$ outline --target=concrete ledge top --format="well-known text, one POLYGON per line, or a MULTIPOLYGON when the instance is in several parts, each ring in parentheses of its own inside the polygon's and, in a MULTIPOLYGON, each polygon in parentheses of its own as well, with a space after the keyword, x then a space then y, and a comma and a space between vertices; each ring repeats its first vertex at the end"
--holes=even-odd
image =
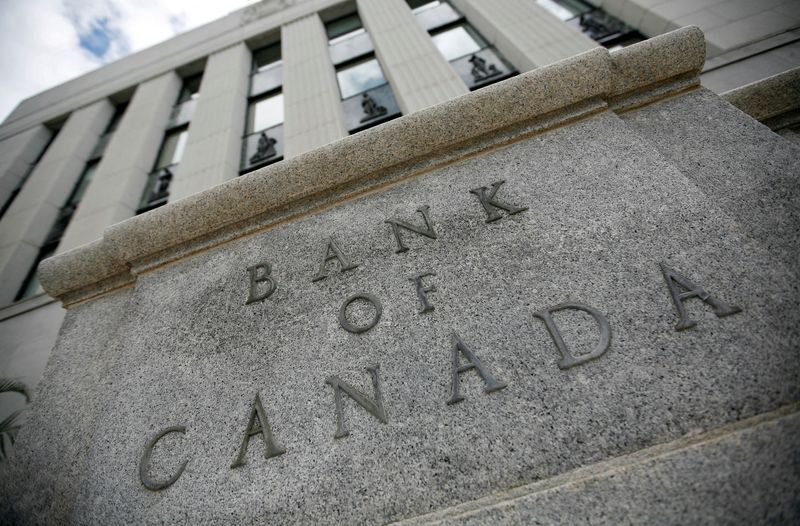
POLYGON ((357 181, 368 181, 395 167, 434 155, 520 124, 555 115, 585 101, 606 99, 653 86, 661 86, 677 76, 698 75, 703 63, 705 46, 702 31, 689 26, 610 54, 604 47, 595 49, 397 119, 298 156, 264 168, 107 228, 102 239, 45 260, 39 266, 40 282, 50 295, 60 298, 110 279, 116 283, 134 280, 129 270, 137 261, 178 251, 183 244, 205 238, 203 249, 219 244, 212 237, 214 233, 272 212, 298 207, 301 201, 320 200, 337 189, 357 181))
POLYGON ((724 93, 722 97, 742 111, 748 114, 757 120, 762 121, 800 108, 800 66, 787 71, 724 93))
POLYGON ((678 76, 689 74, 699 75, 705 62, 705 40, 703 32, 697 27, 689 26, 664 35, 650 39, 610 54, 611 66, 611 87, 607 97, 615 98, 650 87, 678 76))

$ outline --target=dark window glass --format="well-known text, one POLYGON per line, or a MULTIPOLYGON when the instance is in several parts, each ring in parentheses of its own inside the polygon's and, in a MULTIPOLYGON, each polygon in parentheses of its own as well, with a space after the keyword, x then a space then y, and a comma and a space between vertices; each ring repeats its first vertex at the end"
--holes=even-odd
POLYGON ((102 156, 113 134, 116 130, 127 107, 127 102, 116 106, 115 111, 104 133, 101 137, 90 155, 89 162, 98 161, 102 156))
POLYGON ((435 0, 436 1, 418 2, 408 2, 418 22, 425 30, 430 31, 455 22, 463 18, 461 15, 446 2, 435 0), (416 8, 414 4, 420 4, 416 8))
POLYGON ((47 142, 35 159, 26 169, 25 173, 7 199, 0 210, 0 219, 5 214, 12 204, 15 199, 19 194, 23 186, 54 140, 60 130, 58 129, 52 132, 47 142))
POLYGON ((513 67, 454 9, 445 0, 439 0, 424 2, 408 1, 416 18, 430 33, 432 41, 439 51, 471 90, 477 89, 518 74, 513 67))
POLYGON ((113 133, 117 128, 127 108, 128 103, 123 103, 117 105, 111 120, 108 125, 104 133, 109 134, 113 133))
POLYGON ((362 26, 357 14, 352 14, 329 23, 327 27, 329 38, 329 49, 332 61, 336 68, 336 73, 345 115, 345 124, 350 133, 354 133, 401 115, 399 109, 378 60, 374 55, 374 49, 371 39, 362 26))
POLYGON ((159 155, 155 167, 156 170, 172 165, 175 165, 179 163, 183 154, 188 136, 188 128, 184 128, 177 130, 172 130, 165 135, 159 155))
POLYGON ((272 64, 251 76, 250 96, 257 96, 275 90, 280 89, 282 85, 283 71, 282 62, 278 62, 272 64))
POLYGON ((172 173, 177 165, 170 165, 155 171, 150 174, 143 194, 137 214, 141 214, 166 204, 169 196, 169 187, 174 174, 172 173))
POLYGON ((559 18, 563 21, 569 20, 575 17, 593 10, 593 6, 580 0, 535 0, 538 4, 559 18))
POLYGON ((14 301, 23 300, 44 292, 39 281, 37 271, 39 263, 45 259, 52 256, 55 252, 57 247, 57 243, 51 243, 42 247, 31 269, 14 301))
POLYGON ((478 51, 488 46, 482 37, 467 24, 463 24, 435 34, 431 37, 434 43, 446 60, 450 61, 478 51))
POLYGON ((184 79, 182 88, 178 100, 176 104, 180 104, 187 101, 198 97, 202 78, 202 73, 184 79))
POLYGON ((359 16, 357 13, 353 13, 334 20, 326 24, 326 31, 329 40, 333 40, 350 34, 357 31, 364 32, 363 26, 359 16))
POLYGON ((280 42, 257 50, 253 54, 253 74, 273 66, 277 63, 281 61, 281 49, 280 42))
POLYGON ((240 165, 240 175, 283 159, 283 133, 284 107, 282 89, 283 71, 280 42, 254 52, 253 72, 251 82, 245 130, 245 135, 242 140, 242 153, 240 165))
POLYGON ((253 133, 245 136, 242 148, 241 173, 251 171, 282 159, 284 151, 283 129, 283 125, 281 124, 271 128, 253 133))
POLYGON ((251 102, 248 109, 247 126, 246 131, 248 134, 270 128, 284 122, 284 113, 283 96, 281 92, 277 94, 262 98, 251 102))
POLYGON ((99 161, 94 161, 87 164, 80 178, 66 204, 67 207, 77 207, 86 191, 94 175, 99 164, 99 161))
POLYGON ((386 83, 382 70, 376 58, 371 58, 366 61, 342 68, 337 71, 337 78, 339 85, 342 98, 347 98, 370 89, 386 83))
POLYGON ((517 72, 503 59, 499 55, 494 48, 489 47, 474 53, 451 61, 452 66, 468 87, 472 90, 480 88, 514 75, 517 72))
POLYGON ((329 53, 333 64, 338 65, 372 52, 374 49, 371 39, 367 33, 362 31, 356 34, 355 33, 343 40, 339 40, 335 42, 332 41, 329 46, 329 53))
POLYGON ((345 115, 345 123, 348 130, 354 133, 399 116, 401 112, 395 100, 390 86, 384 83, 383 85, 343 100, 343 107, 345 115))
POLYGON ((647 39, 646 37, 617 18, 609 14, 601 8, 597 8, 582 0, 535 0, 539 5, 592 39, 613 51, 647 39))

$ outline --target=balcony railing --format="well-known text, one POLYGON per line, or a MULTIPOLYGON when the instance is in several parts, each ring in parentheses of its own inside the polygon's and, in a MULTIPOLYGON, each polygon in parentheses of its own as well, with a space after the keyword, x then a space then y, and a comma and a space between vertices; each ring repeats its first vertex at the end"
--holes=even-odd
POLYGON ((471 54, 451 61, 452 66, 462 79, 466 83, 470 90, 474 90, 515 75, 517 72, 497 54, 493 47, 488 47, 471 54))
POLYGON ((385 121, 398 117, 401 113, 389 84, 384 84, 375 88, 343 100, 343 106, 345 117, 345 123, 348 130, 353 133, 385 121))
POLYGON ((174 164, 153 172, 149 175, 147 185, 143 193, 139 208, 137 212, 140 214, 166 204, 169 196, 169 187, 173 178, 174 171, 178 164, 174 164))
POLYGON ((246 136, 243 141, 242 150, 241 169, 240 173, 248 172, 265 165, 281 160, 284 154, 283 123, 271 128, 250 134, 246 136))

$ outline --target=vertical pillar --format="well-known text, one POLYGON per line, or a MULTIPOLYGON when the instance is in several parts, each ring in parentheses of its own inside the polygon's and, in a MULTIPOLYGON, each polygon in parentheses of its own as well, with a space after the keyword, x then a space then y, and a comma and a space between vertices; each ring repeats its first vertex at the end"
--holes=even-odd
POLYGON ((139 85, 107 147, 90 184, 62 239, 59 250, 73 248, 100 238, 105 228, 134 215, 160 146, 171 110, 177 99, 181 84, 180 78, 173 72, 169 72, 139 85))
POLYGON ((337 83, 328 50, 328 41, 323 24, 316 13, 288 23, 281 28, 283 72, 285 158, 290 158, 304 152, 340 139, 348 134, 344 122, 344 116, 337 83))
POLYGON ((375 47, 375 52, 389 81, 402 112, 406 114, 446 101, 468 92, 467 87, 434 45, 429 35, 417 22, 407 3, 403 0, 357 0, 358 10, 364 25, 369 33, 375 47))
POLYGON ((244 130, 251 56, 250 51, 243 42, 210 55, 203 75, 196 108, 192 117, 185 151, 170 187, 170 201, 174 201, 216 185, 237 176, 240 164, 242 137, 244 130))
POLYGON ((450 0, 462 12, 472 25, 520 71, 525 72, 572 56, 597 47, 598 44, 544 9, 533 0, 495 0, 488 2, 481 0, 450 0))
POLYGON ((4 207, 14 191, 18 188, 28 171, 50 139, 52 132, 43 125, 39 125, 5 139, 0 144, 0 210, 4 207))
POLYGON ((113 107, 106 99, 72 112, 47 151, 34 169, 25 185, 0 222, 0 304, 11 303, 35 261, 42 246, 60 211, 83 171, 87 160, 113 113, 113 107))

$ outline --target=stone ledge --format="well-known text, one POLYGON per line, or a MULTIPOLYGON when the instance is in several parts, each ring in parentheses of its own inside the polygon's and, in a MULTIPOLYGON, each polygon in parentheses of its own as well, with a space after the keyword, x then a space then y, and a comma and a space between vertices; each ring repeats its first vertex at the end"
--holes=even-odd
MULTIPOLYGON (((403 117, 230 181, 107 228, 102 239, 45 260, 39 267, 40 280, 46 292, 68 304, 83 299, 76 291, 92 289, 92 296, 104 292, 98 283, 127 283, 135 279, 130 270, 133 263, 170 251, 200 238, 213 239, 213 234, 260 216, 291 208, 302 202, 320 200, 340 188, 361 181, 381 180, 381 184, 387 183, 385 173, 398 166, 414 162, 524 123, 547 117, 552 124, 558 121, 552 117, 562 112, 567 120, 573 118, 575 106, 592 99, 617 99, 655 87, 661 90, 655 98, 663 97, 663 86, 676 78, 691 77, 696 83, 703 62, 705 46, 702 31, 688 27, 640 43, 610 55, 606 49, 598 48, 403 117)), ((217 242, 210 241, 203 248, 212 248, 217 242)))
POLYGON ((745 113, 762 122, 791 112, 800 109, 800 66, 787 71, 724 93, 720 96, 745 113))
MULTIPOLYGON (((784 440, 783 446, 790 444, 791 431, 800 424, 800 404, 794 403, 781 408, 714 429, 690 435, 619 457, 603 461, 559 475, 467 502, 445 509, 399 521, 393 524, 406 525, 494 523, 515 518, 514 522, 529 521, 535 516, 537 524, 551 523, 554 515, 562 520, 564 516, 579 517, 581 512, 576 510, 550 510, 542 506, 555 504, 544 496, 564 494, 569 502, 578 504, 582 492, 591 493, 599 488, 605 498, 624 485, 620 480, 629 477, 636 478, 636 474, 656 471, 653 467, 666 466, 684 456, 693 455, 707 458, 709 467, 715 467, 721 472, 720 460, 724 459, 727 469, 734 471, 730 464, 738 458, 734 455, 721 455, 707 452, 715 448, 726 450, 741 448, 748 443, 754 443, 757 450, 762 448, 758 445, 771 440, 784 440), (543 502, 533 503, 538 497, 542 497, 543 502)), ((668 468, 658 475, 658 484, 667 484, 664 474, 671 473, 675 485, 696 485, 701 476, 693 475, 668 468)), ((645 504, 653 506, 657 503, 634 499, 624 505, 627 513, 645 504)), ((601 522, 614 523, 613 518, 605 514, 603 507, 599 505, 598 514, 601 522)), ((707 518, 714 515, 700 512, 696 514, 707 518)), ((638 487, 645 496, 649 488, 638 487)), ((790 466, 784 469, 791 472, 790 466)), ((762 466, 763 472, 769 471, 762 466)))
POLYGON ((702 31, 696 27, 690 26, 645 41, 610 54, 611 70, 611 87, 607 97, 610 106, 616 111, 622 111, 643 105, 676 91, 699 85, 699 75, 705 62, 705 40, 702 31))

